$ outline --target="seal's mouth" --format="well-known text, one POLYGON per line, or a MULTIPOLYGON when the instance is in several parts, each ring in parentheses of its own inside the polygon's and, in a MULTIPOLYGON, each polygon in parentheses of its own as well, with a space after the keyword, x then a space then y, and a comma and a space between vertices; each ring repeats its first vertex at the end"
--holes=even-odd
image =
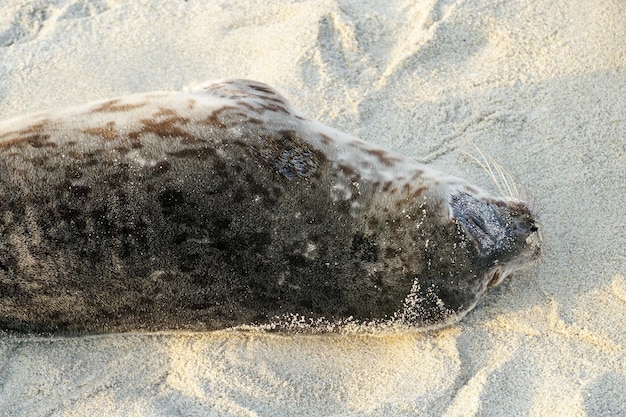
POLYGON ((507 274, 503 273, 500 269, 495 269, 491 275, 491 276, 487 285, 487 288, 491 288, 496 286, 504 279, 507 274))

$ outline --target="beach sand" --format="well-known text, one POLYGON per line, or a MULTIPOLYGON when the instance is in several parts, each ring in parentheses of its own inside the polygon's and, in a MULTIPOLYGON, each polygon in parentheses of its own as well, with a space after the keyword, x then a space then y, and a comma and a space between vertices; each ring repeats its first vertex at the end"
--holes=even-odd
POLYGON ((626 2, 619 0, 565 1, 502 0, 334 1, 241 1, 0 0, 0 118, 137 92, 175 89, 216 78, 241 77, 263 81, 279 89, 297 108, 324 123, 423 161, 498 193, 488 174, 466 154, 478 146, 511 174, 539 215, 544 237, 543 259, 531 269, 514 275, 490 292, 460 324, 434 332, 387 335, 282 336, 231 332, 115 335, 64 339, 0 336, 0 416, 626 416, 626 2))

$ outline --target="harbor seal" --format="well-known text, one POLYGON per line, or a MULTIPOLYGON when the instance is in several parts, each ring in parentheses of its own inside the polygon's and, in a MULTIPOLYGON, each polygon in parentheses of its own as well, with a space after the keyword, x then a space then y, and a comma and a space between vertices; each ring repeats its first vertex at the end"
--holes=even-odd
POLYGON ((487 289, 540 256, 539 227, 527 205, 513 198, 495 197, 457 177, 444 175, 432 168, 330 128, 296 111, 282 95, 263 83, 245 80, 224 80, 205 83, 183 92, 158 92, 126 96, 58 111, 43 112, 0 123, 0 330, 49 334, 88 334, 125 331, 212 330, 254 325, 276 330, 293 329, 293 323, 396 324, 410 328, 437 328, 457 321, 473 308, 487 289))

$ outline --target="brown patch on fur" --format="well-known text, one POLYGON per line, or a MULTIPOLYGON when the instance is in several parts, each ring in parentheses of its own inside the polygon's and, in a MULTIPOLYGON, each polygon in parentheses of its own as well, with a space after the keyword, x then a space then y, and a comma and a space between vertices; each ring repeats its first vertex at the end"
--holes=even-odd
POLYGON ((351 167, 347 165, 341 164, 339 164, 338 167, 345 176, 351 180, 349 181, 356 182, 360 180, 360 176, 356 170, 355 170, 351 167))
POLYGON ((44 132, 45 128, 50 124, 50 119, 45 119, 41 121, 20 130, 7 132, 0 136, 0 138, 15 136, 14 138, 6 141, 0 142, 0 147, 10 147, 16 144, 23 143, 27 143, 36 148, 43 147, 57 147, 56 143, 46 143, 50 139, 50 135, 44 132))
POLYGON ((422 192, 426 190, 428 188, 425 186, 421 186, 411 191, 408 196, 409 199, 414 199, 418 197, 422 194, 422 192))
POLYGON ((149 103, 143 102, 131 104, 127 103, 120 105, 121 99, 113 99, 102 103, 97 107, 96 107, 91 110, 91 113, 100 112, 105 113, 120 112, 124 112, 145 106, 149 103))
POLYGON ((253 108, 257 113, 262 114, 266 111, 270 111, 283 113, 286 114, 290 114, 290 113, 284 106, 282 102, 280 102, 276 104, 272 103, 267 104, 263 104, 258 107, 253 107, 253 108))
POLYGON ((177 111, 163 107, 159 107, 159 109, 157 112, 153 113, 153 117, 157 118, 158 117, 163 117, 167 116, 174 117, 178 117, 179 115, 177 111))
POLYGON ((360 141, 356 140, 354 140, 348 143, 349 146, 353 146, 360 149, 364 149, 366 148, 365 144, 360 141))
POLYGON ((190 110, 195 108, 196 104, 197 104, 197 100, 196 100, 192 98, 188 99, 188 107, 190 110))
POLYGON ((333 139, 328 136, 324 134, 321 134, 321 140, 322 144, 327 145, 333 144, 335 142, 334 139, 333 139))
POLYGON ((117 139, 118 133, 115 127, 115 121, 111 121, 102 126, 83 130, 83 133, 95 136, 100 137, 106 140, 112 140, 117 139))
POLYGON ((367 153, 376 156, 381 163, 388 166, 393 166, 396 162, 400 162, 401 160, 402 159, 392 156, 390 156, 386 151, 379 149, 369 149, 364 151, 367 153))
POLYGON ((276 94, 275 93, 269 86, 259 85, 249 83, 247 86, 252 89, 258 91, 272 95, 276 94))
POLYGON ((416 169, 413 174, 411 178, 414 181, 418 180, 422 175, 423 177, 424 171, 422 171, 424 170, 416 169))
POLYGON ((379 219, 375 217, 369 217, 367 221, 368 226, 373 229, 377 227, 380 223, 379 219))
POLYGON ((199 122, 201 123, 212 126, 220 128, 224 128, 228 127, 219 119, 220 114, 224 112, 235 108, 231 106, 224 106, 215 110, 205 119, 199 122))
POLYGON ((162 138, 169 137, 179 137, 183 139, 185 143, 193 143, 199 141, 199 138, 182 129, 180 126, 188 123, 190 119, 177 116, 172 116, 162 120, 150 119, 143 119, 139 121, 143 125, 139 130, 128 133, 128 137, 135 140, 148 133, 152 133, 162 138))
POLYGON ((393 182, 391 181, 387 181, 384 185, 382 189, 383 192, 389 192, 393 184, 393 182))
POLYGON ((45 147, 50 148, 56 148, 58 145, 54 142, 49 142, 50 136, 49 134, 37 134, 27 137, 23 138, 23 140, 35 148, 41 148, 45 147))

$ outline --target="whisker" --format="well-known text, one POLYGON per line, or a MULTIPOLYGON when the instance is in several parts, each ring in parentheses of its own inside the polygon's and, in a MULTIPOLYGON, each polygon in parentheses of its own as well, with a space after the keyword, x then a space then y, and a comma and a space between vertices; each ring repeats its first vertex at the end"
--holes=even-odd
POLYGON ((506 196, 518 199, 522 199, 522 193, 514 180, 512 175, 499 164, 498 164, 494 158, 489 155, 487 155, 475 144, 471 144, 479 155, 481 159, 468 152, 463 152, 478 164, 489 176, 493 183, 502 197, 506 196))

